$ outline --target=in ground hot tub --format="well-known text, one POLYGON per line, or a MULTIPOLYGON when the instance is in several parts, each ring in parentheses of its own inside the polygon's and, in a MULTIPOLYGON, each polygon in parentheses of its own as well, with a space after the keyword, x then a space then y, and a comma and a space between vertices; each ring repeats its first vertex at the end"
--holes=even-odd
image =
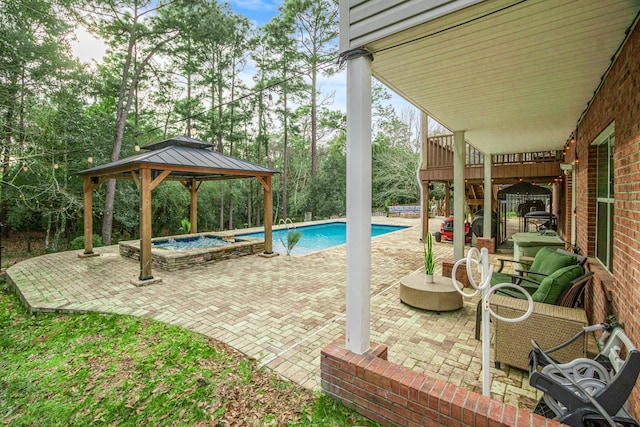
MULTIPOLYGON (((236 238, 228 233, 211 233, 200 233, 193 235, 184 235, 156 238, 152 239, 152 267, 170 271, 186 268, 196 265, 211 263, 222 260, 260 253, 264 251, 264 239, 246 237, 236 238)), ((140 240, 118 242, 120 255, 138 260, 140 256, 140 240)))

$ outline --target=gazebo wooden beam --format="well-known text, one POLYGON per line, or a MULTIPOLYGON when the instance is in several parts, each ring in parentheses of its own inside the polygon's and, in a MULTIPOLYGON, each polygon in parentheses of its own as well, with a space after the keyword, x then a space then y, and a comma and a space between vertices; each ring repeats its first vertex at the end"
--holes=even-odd
POLYGON ((92 192, 106 179, 97 177, 85 176, 83 184, 84 212, 84 251, 83 256, 89 256, 94 255, 93 246, 93 234, 92 211, 92 192))
POLYGON ((94 187, 91 181, 91 177, 85 177, 84 180, 83 190, 84 196, 84 254, 86 255, 93 254, 93 246, 92 237, 93 233, 92 222, 92 195, 94 187))
POLYGON ((151 181, 150 186, 150 191, 151 191, 157 187, 172 171, 171 169, 166 169, 161 172, 158 176, 151 181))
MULTIPOLYGON (((173 176, 170 174, 163 180, 174 181, 184 181, 193 178, 201 182, 208 181, 215 181, 237 179, 244 179, 255 178, 263 175, 253 174, 223 175, 219 176, 210 176, 212 175, 205 176, 201 175, 195 176, 173 176)), ((101 180, 105 181, 109 179, 124 180, 139 180, 136 175, 136 170, 132 170, 113 174, 111 173, 103 175, 99 175, 101 180)), ((175 172, 181 173, 183 170, 175 170, 175 172)))
POLYGON ((140 190, 141 200, 141 215, 140 238, 140 269, 139 280, 141 281, 153 279, 151 262, 152 258, 151 253, 151 238, 152 234, 151 219, 151 185, 152 183, 151 170, 147 168, 140 170, 141 184, 140 190))
POLYGON ((140 181, 136 171, 131 171, 131 176, 135 184, 138 191, 140 190, 140 181))
POLYGON ((272 177, 270 176, 257 177, 260 182, 263 186, 264 192, 264 231, 265 245, 264 254, 273 254, 272 243, 273 208, 272 205, 272 177))

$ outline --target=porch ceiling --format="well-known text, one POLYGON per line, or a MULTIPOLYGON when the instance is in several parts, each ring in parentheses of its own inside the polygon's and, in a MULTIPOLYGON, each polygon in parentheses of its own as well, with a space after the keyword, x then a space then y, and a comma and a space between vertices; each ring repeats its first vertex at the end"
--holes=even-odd
POLYGON ((486 153, 503 153, 561 149, 576 126, 625 37, 625 32, 632 24, 640 9, 640 0, 536 0, 520 1, 497 0, 483 2, 367 45, 374 57, 372 70, 375 77, 451 130, 464 130, 467 142, 486 153))

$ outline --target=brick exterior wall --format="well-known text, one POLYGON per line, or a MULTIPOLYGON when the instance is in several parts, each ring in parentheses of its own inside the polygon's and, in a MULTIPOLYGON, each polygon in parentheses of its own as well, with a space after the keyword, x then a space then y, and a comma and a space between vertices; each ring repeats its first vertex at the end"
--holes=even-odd
MULTIPOLYGON (((625 331, 636 345, 640 347, 640 318, 637 314, 640 306, 640 59, 640 26, 635 26, 578 126, 576 148, 580 160, 575 178, 577 197, 577 244, 587 256, 595 257, 596 216, 596 167, 595 160, 596 148, 590 144, 610 123, 615 123, 614 164, 614 200, 613 265, 611 274, 594 259, 589 262, 590 267, 595 273, 594 283, 587 296, 587 309, 591 322, 601 322, 606 314, 612 313, 625 324, 625 331)), ((640 419, 640 390, 637 386, 631 397, 632 414, 640 419)))
POLYGON ((387 347, 373 343, 371 348, 366 354, 358 355, 344 349, 344 337, 324 348, 321 353, 321 375, 323 392, 371 419, 383 425, 408 427, 433 426, 461 427, 466 426, 516 426, 520 427, 539 426, 557 427, 561 424, 526 411, 443 381, 428 377, 424 374, 387 361, 387 347))

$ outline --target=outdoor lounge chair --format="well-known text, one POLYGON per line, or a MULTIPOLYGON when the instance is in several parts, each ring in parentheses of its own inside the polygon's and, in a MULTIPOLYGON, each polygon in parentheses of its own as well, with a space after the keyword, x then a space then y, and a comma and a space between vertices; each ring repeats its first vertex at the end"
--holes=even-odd
MULTIPOLYGON (((494 347, 494 363, 498 369, 503 364, 524 370, 528 369, 528 356, 532 338, 544 348, 551 348, 569 340, 575 332, 588 324, 585 311, 581 308, 573 308, 534 302, 532 313, 526 320, 514 323, 495 320, 494 347)), ((515 318, 521 316, 527 311, 529 301, 502 295, 493 295, 490 304, 493 311, 500 316, 508 318, 515 318)), ((587 336, 585 335, 558 351, 556 356, 562 360, 571 360, 587 356, 587 336)))
MULTIPOLYGON (((495 325, 494 356, 495 365, 499 368, 502 363, 525 370, 528 366, 528 349, 532 338, 549 348, 570 339, 572 333, 587 324, 586 314, 582 308, 577 308, 581 303, 584 290, 593 276, 593 272, 583 272, 582 267, 576 265, 563 268, 546 277, 532 296, 534 307, 531 316, 522 322, 512 323, 497 321, 495 325)), ((498 315, 509 318, 515 318, 523 315, 529 303, 524 296, 494 295, 490 302, 492 308, 498 315)), ((561 351, 561 355, 567 359, 585 356, 587 345, 586 336, 561 351)), ((476 333, 479 337, 479 325, 481 321, 477 316, 476 333)))
MULTIPOLYGON (((505 260, 501 260, 501 265, 496 273, 492 275, 492 286, 501 283, 514 283, 524 288, 532 297, 535 302, 573 307, 579 303, 584 287, 588 282, 592 273, 585 273, 584 266, 587 258, 561 250, 553 250, 543 247, 530 265, 531 270, 517 270, 518 274, 501 273, 505 260)), ((481 300, 476 308, 476 319, 475 338, 480 340, 481 310, 481 300)), ((507 288, 499 291, 499 294, 522 299, 527 297, 516 290, 507 288)))

